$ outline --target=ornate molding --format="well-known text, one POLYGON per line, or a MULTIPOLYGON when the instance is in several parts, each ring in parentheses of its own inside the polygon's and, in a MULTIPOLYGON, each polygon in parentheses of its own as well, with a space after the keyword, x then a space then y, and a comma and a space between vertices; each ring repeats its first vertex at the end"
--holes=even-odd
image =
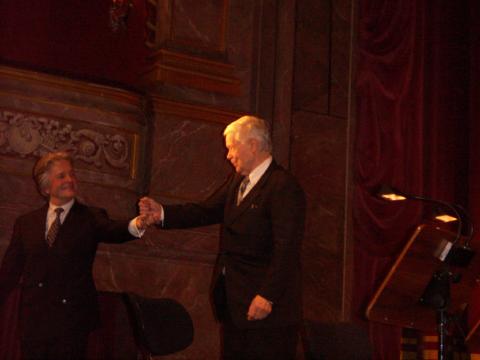
POLYGON ((171 100, 156 96, 152 96, 151 98, 154 114, 166 114, 175 116, 186 119, 223 124, 225 125, 246 114, 223 110, 216 108, 198 104, 190 104, 171 100))
POLYGON ((150 90, 162 89, 165 84, 187 87, 203 91, 224 94, 232 96, 240 96, 242 91, 241 81, 235 76, 235 66, 227 62, 227 32, 229 20, 229 0, 212 1, 208 0, 147 0, 146 5, 147 12, 146 27, 146 44, 152 51, 151 66, 143 75, 141 84, 150 90))
POLYGON ((109 12, 110 16, 110 26, 113 32, 119 31, 120 29, 125 30, 127 29, 127 23, 130 12, 133 7, 132 0, 112 0, 112 5, 111 3, 109 12))
MULTIPOLYGON (((51 91, 56 90, 67 96, 74 94, 77 96, 87 97, 96 103, 100 101, 110 101, 115 103, 119 106, 126 108, 140 109, 142 106, 142 97, 138 94, 134 93, 130 91, 109 86, 62 77, 24 69, 0 65, 0 81, 2 85, 2 89, 7 89, 14 88, 17 93, 20 85, 25 84, 39 86, 47 88, 51 91)), ((58 96, 59 99, 63 97, 58 96)))
POLYGON ((96 171, 118 175, 125 177, 134 178, 136 173, 135 165, 132 160, 135 153, 137 138, 133 133, 121 132, 116 129, 85 124, 68 120, 5 109, 0 109, 0 154, 23 158, 32 157, 38 157, 49 151, 64 150, 71 152, 74 159, 82 161, 85 169, 90 167, 96 171))

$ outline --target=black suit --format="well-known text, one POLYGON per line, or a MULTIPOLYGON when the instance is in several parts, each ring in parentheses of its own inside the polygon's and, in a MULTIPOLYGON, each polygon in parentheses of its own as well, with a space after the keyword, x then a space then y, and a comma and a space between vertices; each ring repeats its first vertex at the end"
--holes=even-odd
POLYGON ((19 217, 15 223, 12 238, 4 257, 0 271, 0 304, 4 301, 10 291, 21 282, 22 294, 20 310, 20 327, 23 340, 29 341, 54 338, 77 333, 86 334, 97 326, 99 319, 96 289, 92 278, 92 267, 98 242, 120 243, 134 239, 128 231, 128 221, 110 221, 105 210, 86 206, 75 201, 59 231, 53 246, 49 248, 45 239, 45 230, 48 204, 39 209, 19 217))
POLYGON ((230 177, 224 185, 205 201, 197 204, 191 204, 164 206, 164 228, 180 228, 207 225, 217 223, 222 223, 219 254, 214 274, 214 297, 217 313, 222 316, 227 308, 227 317, 240 329, 284 326, 297 323, 300 319, 300 247, 303 234, 305 211, 305 198, 302 190, 292 175, 273 162, 265 173, 237 207, 236 203, 237 193, 242 177, 237 174, 230 177), (247 321, 247 313, 251 302, 257 294, 273 302, 272 312, 265 320, 247 321), (221 300, 223 291, 225 295, 225 301, 221 300), (224 282, 224 292, 222 288, 224 282))

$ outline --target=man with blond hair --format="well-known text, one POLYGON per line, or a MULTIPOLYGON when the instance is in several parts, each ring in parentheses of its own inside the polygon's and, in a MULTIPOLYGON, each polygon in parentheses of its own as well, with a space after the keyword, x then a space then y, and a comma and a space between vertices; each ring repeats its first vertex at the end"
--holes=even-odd
POLYGON ((244 116, 226 126, 224 134, 227 156, 235 171, 222 186, 203 202, 178 205, 162 205, 147 197, 140 199, 140 212, 155 220, 158 226, 165 229, 193 227, 221 223, 219 254, 214 272, 213 299, 217 317, 222 321, 223 349, 223 359, 248 360, 257 359, 294 360, 298 336, 298 326, 300 319, 300 244, 303 234, 305 211, 305 199, 303 191, 293 176, 272 159, 272 146, 268 125, 264 120, 253 116, 244 116))
POLYGON ((0 304, 4 302, 9 293, 17 286, 21 286, 22 293, 20 307, 21 348, 23 359, 62 360, 85 360, 88 333, 98 325, 99 320, 97 295, 92 275, 92 267, 98 242, 122 243, 140 236, 147 224, 145 217, 141 216, 129 221, 112 221, 103 209, 87 206, 76 200, 77 190, 77 180, 70 155, 64 152, 53 152, 45 155, 38 160, 34 168, 34 179, 41 194, 47 199, 47 203, 38 209, 19 217, 14 224, 13 234, 0 268, 0 304))

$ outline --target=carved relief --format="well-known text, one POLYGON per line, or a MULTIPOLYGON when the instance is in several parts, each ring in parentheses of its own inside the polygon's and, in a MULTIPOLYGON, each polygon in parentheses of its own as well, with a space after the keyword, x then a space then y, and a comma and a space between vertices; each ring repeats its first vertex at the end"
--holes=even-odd
POLYGON ((158 90, 162 91, 163 84, 168 84, 234 96, 240 96, 242 90, 240 81, 235 74, 235 66, 227 61, 226 45, 229 14, 229 0, 149 0, 147 4, 146 34, 147 38, 146 45, 153 51, 149 58, 150 64, 143 75, 141 81, 142 85, 152 91, 158 90))
POLYGON ((96 169, 106 172, 113 170, 130 173, 130 164, 132 141, 127 135, 105 131, 100 129, 86 128, 75 129, 73 125, 62 120, 8 110, 0 109, 0 154, 9 154, 24 157, 38 157, 49 151, 64 150, 71 152, 73 158, 95 166, 96 169))

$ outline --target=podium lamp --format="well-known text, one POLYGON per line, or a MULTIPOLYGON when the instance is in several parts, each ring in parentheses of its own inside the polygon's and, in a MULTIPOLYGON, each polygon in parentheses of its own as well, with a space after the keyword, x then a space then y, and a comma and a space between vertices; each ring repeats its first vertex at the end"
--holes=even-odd
POLYGON ((466 212, 458 205, 417 195, 408 195, 383 185, 377 193, 380 198, 390 201, 401 201, 416 200, 432 204, 442 212, 435 216, 436 220, 456 223, 456 228, 453 232, 431 222, 419 225, 405 245, 371 300, 367 307, 366 316, 371 320, 428 332, 436 331, 438 335, 438 360, 447 360, 446 342, 448 325, 453 313, 459 315, 466 308, 469 295, 475 283, 475 276, 469 270, 474 253, 469 244, 473 231, 473 227, 466 212))

